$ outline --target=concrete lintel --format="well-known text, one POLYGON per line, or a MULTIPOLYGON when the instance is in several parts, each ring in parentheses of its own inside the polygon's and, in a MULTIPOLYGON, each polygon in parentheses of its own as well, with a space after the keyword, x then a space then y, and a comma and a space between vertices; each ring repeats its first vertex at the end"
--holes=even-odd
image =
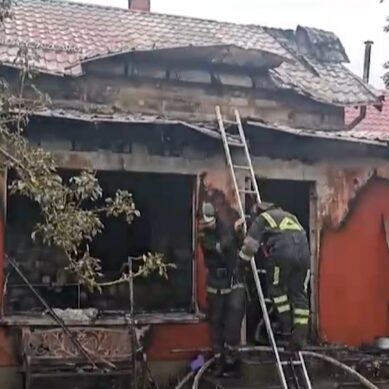
POLYGON ((53 152, 60 168, 80 170, 83 169, 90 169, 104 171, 122 171, 152 173, 181 174, 196 175, 208 170, 219 169, 225 166, 225 162, 220 159, 196 159, 191 160, 180 157, 151 156, 138 150, 131 154, 122 154, 104 151, 90 152, 59 151, 53 152))

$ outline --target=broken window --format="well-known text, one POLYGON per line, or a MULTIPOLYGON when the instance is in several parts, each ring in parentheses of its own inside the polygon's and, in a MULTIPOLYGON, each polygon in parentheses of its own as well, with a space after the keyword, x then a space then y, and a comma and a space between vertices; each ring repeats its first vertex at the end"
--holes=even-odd
MULTIPOLYGON (((190 311, 193 305, 192 281, 193 269, 193 206, 194 178, 189 176, 114 172, 99 172, 97 175, 105 196, 112 196, 118 188, 132 192, 141 215, 130 226, 123 219, 103 218, 104 230, 90 246, 91 254, 101 259, 106 280, 113 280, 118 278, 123 265, 127 263, 129 257, 136 257, 149 252, 163 253, 166 261, 176 264, 177 268, 170 270, 168 281, 154 274, 146 278, 136 278, 134 283, 135 305, 136 312, 190 311)), ((14 257, 27 277, 52 307, 65 308, 82 308, 95 307, 102 311, 128 311, 130 307, 129 288, 128 282, 104 288, 102 293, 91 293, 81 286, 68 274, 62 270, 66 265, 62 253, 53 249, 33 244, 30 237, 33 226, 39 219, 39 208, 33 203, 22 196, 11 196, 8 200, 6 249, 8 254, 14 257)), ((42 309, 29 291, 14 272, 9 271, 7 283, 7 299, 9 311, 38 311, 42 309)), ((64 177, 69 177, 74 173, 64 172, 64 177)))

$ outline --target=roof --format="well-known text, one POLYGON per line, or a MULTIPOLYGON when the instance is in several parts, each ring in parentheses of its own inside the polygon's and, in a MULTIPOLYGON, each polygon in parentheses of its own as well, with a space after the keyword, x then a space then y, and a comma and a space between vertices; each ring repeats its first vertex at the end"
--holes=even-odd
MULTIPOLYGON (((381 112, 373 107, 367 107, 366 117, 351 131, 355 137, 368 137, 374 139, 384 139, 389 140, 389 103, 388 99, 389 93, 382 92, 386 94, 386 99, 383 103, 381 112)), ((357 117, 359 113, 359 109, 352 108, 346 109, 345 115, 345 119, 346 125, 350 123, 357 117)))
POLYGON ((42 69, 46 68, 55 72, 65 72, 68 67, 82 61, 110 54, 134 51, 146 51, 172 48, 222 46, 234 46, 248 50, 257 50, 282 57, 287 55, 286 50, 272 37, 259 27, 254 29, 250 26, 153 13, 58 0, 11 0, 13 16, 4 20, 2 60, 10 62, 15 54, 14 45, 18 42, 27 43, 36 50, 38 55, 37 66, 42 69))
POLYGON ((334 34, 320 30, 298 26, 297 31, 272 28, 266 28, 266 31, 278 40, 288 52, 297 59, 292 62, 283 62, 278 68, 270 70, 273 74, 285 83, 286 87, 292 87, 315 100, 341 106, 369 104, 377 103, 383 93, 363 82, 361 78, 352 73, 342 62, 349 62, 345 51, 339 40, 334 34), (324 47, 330 47, 327 57, 323 57, 324 47), (314 30, 314 38, 312 42, 305 37, 311 35, 314 30), (338 55, 334 54, 334 47, 338 47, 338 55), (328 36, 334 37, 331 41, 328 36), (310 31, 309 35, 306 31, 310 31))
POLYGON ((388 146, 389 136, 386 137, 382 136, 375 136, 371 133, 360 133, 348 130, 329 131, 312 129, 300 129, 274 123, 269 123, 264 121, 250 120, 246 123, 253 126, 265 128, 283 133, 287 133, 303 137, 315 138, 341 141, 386 147, 388 146))
MULTIPOLYGON (((221 139, 220 131, 217 123, 212 121, 191 123, 184 120, 177 120, 162 116, 141 114, 119 113, 104 114, 96 112, 94 113, 83 113, 78 110, 66 109, 57 109, 43 108, 34 112, 35 116, 50 118, 59 118, 71 120, 97 123, 110 122, 129 124, 145 124, 180 125, 207 136, 216 139, 221 139)), ((246 121, 247 125, 268 129, 280 133, 289 134, 305 138, 309 138, 338 141, 357 143, 375 146, 387 147, 389 138, 377 138, 366 136, 357 136, 351 131, 320 131, 313 129, 300 129, 256 119, 250 119, 246 121)), ((227 134, 230 146, 238 146, 242 143, 235 137, 227 134)), ((234 125, 230 122, 229 126, 234 125)))
POLYGON ((0 62, 10 66, 17 66, 14 62, 21 44, 28 45, 31 55, 30 64, 40 71, 61 75, 73 75, 77 76, 82 74, 82 62, 110 55, 140 51, 153 51, 163 49, 222 47, 236 47, 242 50, 253 52, 260 52, 279 59, 278 67, 270 70, 271 77, 279 88, 294 90, 317 101, 341 106, 369 104, 376 104, 380 93, 368 86, 346 68, 343 63, 349 60, 339 39, 333 33, 306 27, 298 27, 296 31, 265 28, 260 26, 218 22, 207 20, 145 12, 118 8, 81 4, 60 0, 11 0, 12 17, 4 20, 4 28, 0 33, 0 62))
POLYGON ((349 62, 349 60, 345 50, 340 40, 333 32, 325 31, 320 29, 308 27, 303 27, 299 26, 297 29, 297 35, 301 32, 302 41, 299 42, 299 46, 305 54, 315 57, 319 60, 327 62, 349 62))

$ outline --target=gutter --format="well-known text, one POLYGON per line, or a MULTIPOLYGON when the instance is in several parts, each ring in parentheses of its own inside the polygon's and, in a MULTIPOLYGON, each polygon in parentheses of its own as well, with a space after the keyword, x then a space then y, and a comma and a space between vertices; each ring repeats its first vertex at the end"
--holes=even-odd
MULTIPOLYGON (((365 52, 364 56, 363 77, 363 81, 368 84, 370 76, 371 51, 372 49, 373 41, 365 41, 365 52)), ((360 111, 358 115, 347 127, 348 130, 352 130, 354 128, 365 119, 367 111, 367 106, 365 105, 360 107, 360 111)))

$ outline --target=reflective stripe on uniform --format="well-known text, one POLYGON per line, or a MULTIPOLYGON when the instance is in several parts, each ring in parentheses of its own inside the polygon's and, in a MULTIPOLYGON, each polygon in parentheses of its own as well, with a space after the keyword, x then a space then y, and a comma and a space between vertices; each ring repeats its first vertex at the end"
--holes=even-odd
POLYGON ((283 296, 275 297, 274 296, 273 300, 275 304, 279 304, 284 303, 288 301, 288 299, 287 295, 281 295, 283 296))
POLYGON ((238 289, 244 289, 244 284, 240 283, 232 285, 231 289, 233 290, 238 289))
POLYGON ((278 229, 282 231, 301 231, 304 229, 303 228, 296 217, 292 215, 290 216, 285 216, 282 220, 278 226, 277 222, 274 219, 269 213, 265 212, 259 214, 266 220, 270 227, 274 229, 278 229))
POLYGON ((273 285, 277 285, 279 284, 280 272, 280 268, 277 266, 275 266, 274 269, 273 281, 273 285))
POLYGON ((310 279, 310 271, 308 268, 307 272, 304 282, 304 288, 305 292, 307 292, 310 279))
POLYGON ((230 288, 218 289, 208 286, 207 285, 206 291, 211 294, 218 294, 218 292, 223 295, 231 292, 231 290, 230 288))
POLYGON ((246 254, 241 250, 240 249, 239 256, 240 258, 245 261, 250 261, 251 259, 251 257, 246 254))
POLYGON ((290 311, 291 309, 289 304, 284 304, 286 305, 277 306, 277 309, 279 313, 282 313, 290 311))
POLYGON ((308 320, 310 320, 306 317, 307 318, 298 317, 294 319, 294 324, 301 325, 308 325, 308 320))
POLYGON ((276 222, 270 214, 266 212, 264 212, 260 214, 263 218, 267 221, 271 228, 276 228, 278 227, 276 222))
POLYGON ((296 219, 289 216, 286 216, 281 222, 279 226, 279 229, 282 231, 288 230, 297 231, 302 231, 303 228, 302 227, 296 219))
POLYGON ((298 309, 294 309, 294 314, 300 316, 306 317, 310 315, 310 310, 308 309, 302 309, 296 308, 298 309))
POLYGON ((209 293, 213 294, 217 294, 217 289, 207 286, 206 291, 209 293))

